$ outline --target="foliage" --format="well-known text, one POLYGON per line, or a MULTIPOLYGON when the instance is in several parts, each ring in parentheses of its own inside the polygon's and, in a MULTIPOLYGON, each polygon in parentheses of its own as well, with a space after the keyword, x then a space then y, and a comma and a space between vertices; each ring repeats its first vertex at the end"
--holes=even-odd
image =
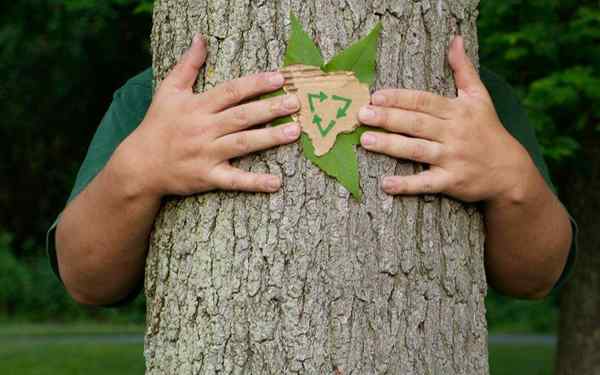
POLYGON ((489 290, 486 302, 486 312, 488 323, 488 328, 491 333, 501 332, 504 333, 527 333, 546 334, 554 332, 558 321, 558 306, 557 297, 553 295, 545 299, 537 301, 532 301, 516 300, 512 298, 501 295, 493 290, 489 290))
MULTIPOLYGON (((291 15, 292 28, 284 58, 284 65, 300 64, 317 66, 326 72, 345 70, 354 72, 358 80, 369 85, 373 83, 375 75, 375 61, 377 44, 382 25, 378 23, 368 35, 348 48, 342 51, 325 64, 319 50, 310 37, 302 28, 297 18, 291 15)), ((360 136, 367 128, 361 127, 353 132, 339 134, 332 149, 322 156, 315 155, 314 148, 308 136, 303 132, 301 139, 305 156, 327 174, 337 179, 356 199, 360 199, 362 195, 359 183, 358 165, 355 146, 360 143, 360 136)))
POLYGON ((124 81, 150 64, 147 39, 151 27, 149 14, 133 15, 136 1, 23 0, 3 3, 0 13, 0 67, 0 111, 4 119, 0 123, 0 135, 2 154, 0 166, 0 225, 14 234, 17 253, 28 238, 38 245, 43 244, 45 232, 64 204, 75 174, 95 130, 110 102, 112 94, 124 81))
POLYGON ((593 129, 592 136, 600 136, 600 107, 596 105, 600 98, 600 8, 597 0, 574 1, 542 0, 529 1, 521 0, 509 0, 501 2, 481 2, 481 12, 479 24, 482 63, 504 76, 517 88, 528 110, 544 152, 554 170, 565 167, 564 161, 574 161, 582 138, 590 135, 589 129, 593 129))
POLYGON ((11 246, 12 236, 7 233, 0 232, 0 313, 8 314, 14 312, 21 297, 30 293, 29 287, 31 284, 30 276, 23 265, 16 259, 11 250, 11 246))

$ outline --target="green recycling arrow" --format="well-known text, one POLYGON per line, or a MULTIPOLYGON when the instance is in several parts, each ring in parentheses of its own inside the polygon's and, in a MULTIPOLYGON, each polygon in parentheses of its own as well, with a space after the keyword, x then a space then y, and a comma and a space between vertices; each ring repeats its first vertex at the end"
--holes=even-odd
POLYGON ((322 102, 327 99, 328 99, 328 97, 324 92, 320 91, 319 94, 312 94, 310 93, 308 94, 309 104, 311 112, 314 112, 315 110, 313 99, 319 99, 320 102, 322 102))
POLYGON ((322 120, 320 116, 318 115, 314 115, 312 120, 313 124, 317 125, 317 126, 322 137, 324 137, 332 130, 335 125, 335 121, 331 120, 326 128, 322 128, 322 120))
POLYGON ((337 119, 347 116, 347 112, 346 112, 350 106, 353 100, 335 95, 333 95, 332 98, 333 100, 340 101, 344 102, 344 105, 338 109, 336 116, 337 119))

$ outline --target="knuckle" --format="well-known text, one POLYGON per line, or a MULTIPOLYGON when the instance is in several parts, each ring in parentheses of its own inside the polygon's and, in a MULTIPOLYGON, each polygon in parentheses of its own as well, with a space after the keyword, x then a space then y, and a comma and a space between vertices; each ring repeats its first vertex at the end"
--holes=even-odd
POLYGON ((268 112, 269 114, 274 115, 279 114, 279 113, 283 112, 283 105, 282 100, 284 99, 278 98, 274 98, 276 99, 271 99, 267 102, 268 112))
POLYGON ((444 150, 442 145, 436 144, 431 147, 430 154, 430 159, 432 163, 436 163, 436 164, 441 160, 443 159, 444 154, 444 150))
POLYGON ((412 160, 421 161, 425 159, 426 157, 427 152, 427 148, 424 143, 420 142, 415 142, 410 150, 410 156, 412 160))
POLYGON ((247 135, 242 133, 236 135, 235 142, 235 147, 238 153, 242 155, 246 155, 247 154, 251 151, 251 147, 250 142, 247 135))
POLYGON ((409 131, 414 135, 418 137, 422 136, 424 132, 424 125, 425 127, 424 121, 422 117, 416 114, 413 114, 413 116, 412 121, 409 121, 409 127, 410 127, 409 131))
POLYGON ((240 175, 236 173, 231 173, 228 178, 226 183, 228 184, 227 188, 234 191, 238 190, 242 190, 244 187, 244 180, 241 175, 240 175))
POLYGON ((375 118, 378 123, 387 127, 391 126, 390 122, 390 118, 388 110, 384 108, 380 108, 378 109, 374 109, 375 113, 375 118))
POLYGON ((243 106, 239 106, 234 109, 233 110, 233 119, 235 123, 235 125, 242 127, 247 127, 249 124, 249 119, 247 111, 245 107, 243 106))
POLYGON ((227 100, 227 101, 235 103, 241 101, 242 97, 239 89, 237 85, 230 81, 225 83, 223 88, 224 94, 227 100))
POLYGON ((425 193, 433 193, 435 189, 433 183, 428 179, 427 178, 424 182, 423 180, 422 191, 425 193))
POLYGON ((450 187, 452 191, 464 191, 466 187, 467 183, 467 181, 464 175, 460 174, 456 175, 455 175, 450 179, 449 183, 449 187, 450 187))
POLYGON ((425 92, 420 91, 415 93, 414 106, 416 110, 421 111, 425 110, 428 108, 430 100, 429 95, 425 92))

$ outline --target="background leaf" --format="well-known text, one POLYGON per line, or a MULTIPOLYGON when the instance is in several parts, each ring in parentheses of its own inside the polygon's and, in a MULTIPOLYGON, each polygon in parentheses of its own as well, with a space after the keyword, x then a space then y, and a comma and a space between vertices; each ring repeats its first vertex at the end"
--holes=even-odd
POLYGON ((292 14, 290 15, 291 23, 291 31, 284 59, 284 66, 300 64, 315 66, 322 66, 324 62, 319 49, 315 44, 310 36, 305 32, 296 16, 292 14))
POLYGON ((334 57, 324 66, 323 70, 327 72, 338 71, 353 71, 360 82, 364 83, 371 86, 375 79, 375 67, 378 41, 382 26, 379 21, 368 35, 339 53, 334 57))

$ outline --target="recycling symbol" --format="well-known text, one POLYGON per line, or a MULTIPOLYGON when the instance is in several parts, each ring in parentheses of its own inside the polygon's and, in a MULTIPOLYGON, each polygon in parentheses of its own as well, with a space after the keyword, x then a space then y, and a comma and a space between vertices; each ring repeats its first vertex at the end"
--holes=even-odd
POLYGON ((322 137, 326 137, 329 132, 335 127, 336 121, 347 116, 347 111, 353 100, 336 95, 329 96, 321 90, 318 94, 314 93, 308 93, 308 100, 311 113, 313 115, 312 119, 312 123, 317 126, 319 132, 322 137), (341 102, 337 111, 335 120, 330 120, 328 124, 324 127, 322 115, 321 117, 316 110, 315 102, 322 103, 329 100, 341 102))

